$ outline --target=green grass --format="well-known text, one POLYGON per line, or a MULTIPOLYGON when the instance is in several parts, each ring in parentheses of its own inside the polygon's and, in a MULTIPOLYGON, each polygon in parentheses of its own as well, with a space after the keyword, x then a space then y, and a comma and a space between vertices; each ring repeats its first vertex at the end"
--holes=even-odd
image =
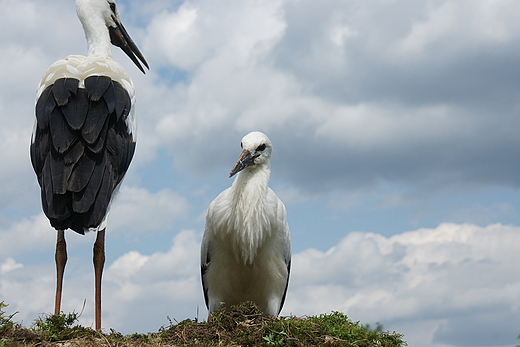
POLYGON ((338 312, 316 316, 300 317, 291 316, 285 317, 267 317, 252 303, 248 302, 225 309, 224 308, 213 314, 209 322, 201 322, 189 319, 174 324, 169 318, 169 324, 160 328, 157 333, 123 335, 110 328, 109 335, 78 325, 78 317, 76 313, 53 315, 45 315, 37 319, 31 328, 25 328, 11 321, 13 315, 7 316, 3 310, 8 305, 0 304, 0 322, 6 327, 0 335, 0 347, 8 347, 53 345, 63 341, 74 340, 74 346, 118 346, 141 347, 178 346, 198 346, 202 347, 229 346, 347 346, 370 347, 374 346, 399 347, 408 345, 402 340, 403 336, 394 332, 384 332, 381 324, 377 323, 375 329, 350 320, 345 314, 338 312))
POLYGON ((7 316, 5 308, 9 306, 2 301, 0 303, 0 347, 10 347, 13 345, 9 339, 3 339, 4 334, 5 335, 17 325, 12 319, 17 313, 17 311, 7 316))
POLYGON ((42 340, 51 342, 56 341, 68 340, 72 338, 85 337, 92 335, 93 330, 88 328, 83 327, 78 324, 77 325, 79 316, 76 312, 66 314, 64 313, 49 315, 43 315, 37 318, 33 326, 33 330, 41 335, 42 340))
POLYGON ((0 301, 0 337, 7 331, 14 326, 15 323, 11 319, 18 313, 16 312, 10 315, 7 315, 4 309, 9 306, 2 301, 1 303, 0 301))

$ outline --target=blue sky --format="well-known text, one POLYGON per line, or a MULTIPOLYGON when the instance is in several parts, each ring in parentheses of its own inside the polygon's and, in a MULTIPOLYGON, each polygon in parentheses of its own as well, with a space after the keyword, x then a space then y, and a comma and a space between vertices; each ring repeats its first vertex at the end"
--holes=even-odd
MULTIPOLYGON (((152 67, 145 76, 115 47, 114 56, 132 77, 137 91, 138 144, 135 157, 110 215, 107 231, 107 260, 104 278, 104 326, 127 333, 155 331, 171 318, 206 317, 199 276, 198 255, 206 208, 214 197, 232 184, 227 176, 240 152, 240 138, 256 129, 267 134, 274 145, 270 185, 287 206, 293 249, 293 268, 286 304, 281 314, 310 315, 338 310, 363 323, 381 322, 385 328, 403 333, 410 346, 514 346, 520 331, 520 276, 518 272, 520 232, 520 139, 520 66, 520 3, 513 0, 398 0, 394 1, 326 0, 129 1, 118 1, 122 20, 152 67)), ((72 0, 0 0, 0 113, 3 148, 0 157, 0 296, 27 326, 41 313, 53 311, 55 234, 41 211, 38 186, 29 161, 29 142, 34 120, 34 99, 38 81, 51 63, 68 55, 86 53, 84 36, 72 0)), ((65 276, 64 311, 80 311, 86 298, 81 324, 93 325, 93 274, 90 255, 95 235, 80 236, 71 232, 67 234, 69 258, 65 276)))

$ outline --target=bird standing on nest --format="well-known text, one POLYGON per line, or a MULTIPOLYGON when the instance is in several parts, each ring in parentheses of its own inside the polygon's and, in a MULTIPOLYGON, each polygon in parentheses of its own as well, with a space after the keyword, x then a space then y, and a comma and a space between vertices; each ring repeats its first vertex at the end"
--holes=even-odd
POLYGON ((43 210, 57 232, 56 256, 57 281, 55 303, 55 314, 60 314, 63 277, 67 256, 64 230, 69 228, 80 234, 90 231, 97 232, 94 248, 95 286, 95 327, 101 329, 101 281, 105 258, 105 249, 104 245, 106 222, 110 205, 130 164, 135 148, 135 118, 134 114, 135 92, 132 81, 121 65, 112 59, 111 43, 121 48, 144 74, 140 61, 148 68, 148 64, 121 23, 116 5, 113 0, 76 0, 76 12, 84 28, 88 49, 88 56, 71 55, 53 64, 42 78, 37 95, 36 118, 30 149, 32 164, 40 185, 43 210))
POLYGON ((251 132, 242 139, 241 146, 243 151, 228 177, 237 176, 231 187, 219 194, 209 206, 201 248, 201 272, 205 301, 210 315, 224 303, 228 306, 246 301, 254 301, 262 312, 272 316, 278 316, 284 303, 288 284, 291 260, 290 237, 285 206, 277 196, 268 186, 272 145, 268 137, 260 132, 251 132))

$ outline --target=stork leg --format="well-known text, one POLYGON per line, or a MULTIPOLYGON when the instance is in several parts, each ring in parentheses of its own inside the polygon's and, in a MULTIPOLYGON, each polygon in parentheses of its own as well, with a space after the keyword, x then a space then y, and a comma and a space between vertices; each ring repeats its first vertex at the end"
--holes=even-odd
POLYGON ((98 231, 95 243, 93 249, 93 259, 95 274, 95 324, 96 330, 101 330, 101 290, 102 274, 105 261, 105 229, 98 231))
POLYGON ((57 237, 55 257, 56 268, 57 278, 56 289, 55 304, 55 308, 54 313, 59 314, 61 310, 61 306, 62 290, 64 271, 67 260, 67 256, 66 243, 64 234, 64 230, 57 230, 57 237))

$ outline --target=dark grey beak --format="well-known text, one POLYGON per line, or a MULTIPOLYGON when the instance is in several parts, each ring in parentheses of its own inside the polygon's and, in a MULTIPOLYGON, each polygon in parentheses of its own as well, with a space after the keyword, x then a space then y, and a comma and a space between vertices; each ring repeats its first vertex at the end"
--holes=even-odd
POLYGON ((143 73, 146 73, 140 62, 141 61, 148 70, 149 68, 148 64, 136 45, 135 44, 122 24, 114 17, 113 17, 116 27, 109 27, 110 38, 112 44, 121 48, 126 54, 143 73))
POLYGON ((245 149, 241 152, 241 154, 238 160, 231 171, 229 175, 229 178, 233 176, 244 169, 245 168, 249 166, 254 165, 254 160, 259 156, 257 155, 253 156, 250 151, 249 151, 245 149))

